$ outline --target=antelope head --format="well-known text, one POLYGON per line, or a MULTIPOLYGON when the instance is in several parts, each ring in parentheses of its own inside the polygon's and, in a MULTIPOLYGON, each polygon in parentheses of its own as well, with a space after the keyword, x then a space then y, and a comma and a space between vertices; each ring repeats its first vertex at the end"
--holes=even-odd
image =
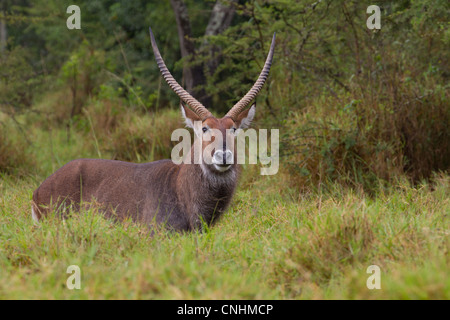
POLYGON ((202 168, 218 174, 227 172, 236 162, 236 153, 234 139, 238 130, 248 128, 254 118, 256 109, 254 104, 249 108, 247 108, 261 90, 268 76, 272 61, 274 52, 275 40, 275 32, 273 36, 269 52, 262 70, 257 80, 247 94, 233 106, 225 116, 221 118, 217 118, 201 103, 180 86, 171 74, 164 61, 157 46, 154 36, 150 27, 150 32, 151 42, 157 64, 164 79, 181 100, 181 111, 187 126, 193 129, 196 137, 202 139, 202 148, 203 164, 202 168))

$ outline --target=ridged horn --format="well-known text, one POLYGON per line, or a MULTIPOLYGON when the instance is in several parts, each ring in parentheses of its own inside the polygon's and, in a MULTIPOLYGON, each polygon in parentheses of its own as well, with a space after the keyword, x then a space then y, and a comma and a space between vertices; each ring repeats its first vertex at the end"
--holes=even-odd
POLYGON ((257 80, 253 86, 247 94, 238 102, 234 105, 226 115, 227 116, 233 118, 231 119, 236 119, 239 114, 248 106, 261 90, 268 76, 272 62, 274 52, 276 33, 274 33, 271 44, 270 49, 263 68, 257 80))
POLYGON ((180 98, 183 101, 203 120, 213 115, 200 103, 200 102, 190 95, 187 91, 182 88, 174 78, 168 69, 162 57, 158 48, 151 28, 149 28, 152 46, 154 54, 156 61, 161 73, 165 80, 169 85, 172 89, 180 98))

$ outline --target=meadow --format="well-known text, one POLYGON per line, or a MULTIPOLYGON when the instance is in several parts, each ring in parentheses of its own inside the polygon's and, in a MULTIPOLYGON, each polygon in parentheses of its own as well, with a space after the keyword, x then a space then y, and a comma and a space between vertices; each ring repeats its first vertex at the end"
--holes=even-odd
POLYGON ((8 1, 0 9, 0 29, 5 31, 0 38, 0 299, 450 299, 450 175, 450 118, 448 1, 383 1, 382 30, 367 30, 367 4, 363 1, 225 1, 234 18, 222 22, 223 28, 212 35, 204 34, 220 1, 79 1, 82 19, 81 30, 67 30, 65 9, 70 3, 64 0, 8 1), (150 231, 147 226, 128 220, 118 223, 104 218, 95 208, 80 210, 64 221, 52 215, 36 224, 31 217, 32 193, 46 177, 71 160, 81 158, 102 158, 140 163, 169 158, 174 144, 170 139, 174 129, 184 127, 177 97, 164 82, 153 59, 147 27, 152 26, 165 61, 177 80, 186 85, 189 72, 201 65, 203 79, 189 90, 203 98, 214 115, 221 117, 251 87, 260 72, 273 32, 278 32, 274 60, 267 83, 256 99, 256 115, 252 126, 257 129, 280 129, 280 169, 276 175, 260 176, 260 165, 243 165, 241 179, 230 207, 217 223, 192 233, 177 233, 160 228, 150 231), (177 13, 170 3, 186 4, 193 29, 185 38, 192 40, 193 54, 182 56, 175 20, 177 13), (68 289, 69 265, 81 268, 80 289, 68 289), (378 266, 380 290, 370 288, 371 266, 378 266))
MULTIPOLYGON (((183 234, 159 230, 152 236, 146 227, 132 222, 116 223, 104 218, 93 209, 75 213, 66 221, 52 216, 36 224, 32 221, 30 209, 32 192, 44 178, 62 163, 80 155, 97 157, 95 139, 81 139, 80 133, 73 132, 68 145, 65 129, 49 132, 35 130, 28 138, 33 141, 33 162, 44 174, 15 177, 3 175, 0 181, 0 299, 446 299, 450 298, 449 257, 449 176, 443 174, 434 176, 433 183, 424 183, 414 186, 406 180, 400 180, 374 195, 331 184, 326 191, 301 192, 289 186, 289 174, 281 172, 273 176, 259 176, 259 166, 247 165, 231 207, 219 222, 202 232, 183 234), (70 275, 66 271, 71 264, 81 268, 81 289, 69 290, 65 284, 70 275), (366 284, 369 275, 366 269, 371 265, 379 265, 381 289, 369 290, 366 284)), ((176 122, 180 114, 169 111, 169 116, 176 122)))

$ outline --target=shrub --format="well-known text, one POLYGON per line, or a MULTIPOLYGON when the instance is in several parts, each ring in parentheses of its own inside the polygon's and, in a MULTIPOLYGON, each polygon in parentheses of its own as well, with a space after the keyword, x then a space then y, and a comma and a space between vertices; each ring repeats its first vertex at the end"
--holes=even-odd
POLYGON ((24 138, 21 134, 16 132, 10 128, 4 126, 0 126, 0 173, 13 174, 21 176, 25 174, 25 168, 33 166, 34 162, 33 158, 27 154, 27 143, 24 138))
POLYGON ((183 126, 180 111, 168 109, 150 114, 133 111, 124 106, 120 100, 102 100, 95 102, 92 108, 88 108, 87 113, 92 123, 91 132, 96 133, 94 138, 99 140, 98 146, 100 153, 108 153, 112 159, 127 161, 138 162, 154 161, 159 159, 170 158, 172 148, 177 142, 172 142, 171 137, 172 131, 183 126))
MULTIPOLYGON (((395 61, 396 57, 388 57, 376 75, 370 72, 368 78, 362 76, 350 83, 349 91, 341 90, 335 95, 319 96, 309 100, 309 106, 301 112, 294 112, 286 123, 288 129, 283 139, 282 150, 285 160, 298 185, 304 185, 310 182, 313 186, 322 185, 328 181, 336 181, 351 187, 360 187, 368 191, 374 191, 378 186, 380 180, 391 181, 405 174, 415 183, 431 177, 433 172, 448 171, 450 164, 450 111, 448 107, 450 99, 447 86, 439 84, 444 82, 438 75, 431 76, 428 72, 409 77, 402 71, 401 62, 395 61)), ((415 69, 411 67, 408 72, 415 69)))

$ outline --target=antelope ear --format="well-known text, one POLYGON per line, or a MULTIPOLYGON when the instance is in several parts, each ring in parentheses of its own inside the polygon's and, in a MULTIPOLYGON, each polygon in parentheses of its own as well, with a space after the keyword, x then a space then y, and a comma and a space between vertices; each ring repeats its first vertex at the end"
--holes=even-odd
POLYGON ((182 115, 185 121, 187 127, 194 129, 194 122, 197 121, 201 121, 200 117, 190 109, 182 102, 180 103, 182 115))
POLYGON ((245 110, 239 114, 236 120, 236 125, 239 127, 237 128, 243 129, 248 128, 251 124, 255 115, 256 110, 256 106, 254 103, 249 109, 245 110))

